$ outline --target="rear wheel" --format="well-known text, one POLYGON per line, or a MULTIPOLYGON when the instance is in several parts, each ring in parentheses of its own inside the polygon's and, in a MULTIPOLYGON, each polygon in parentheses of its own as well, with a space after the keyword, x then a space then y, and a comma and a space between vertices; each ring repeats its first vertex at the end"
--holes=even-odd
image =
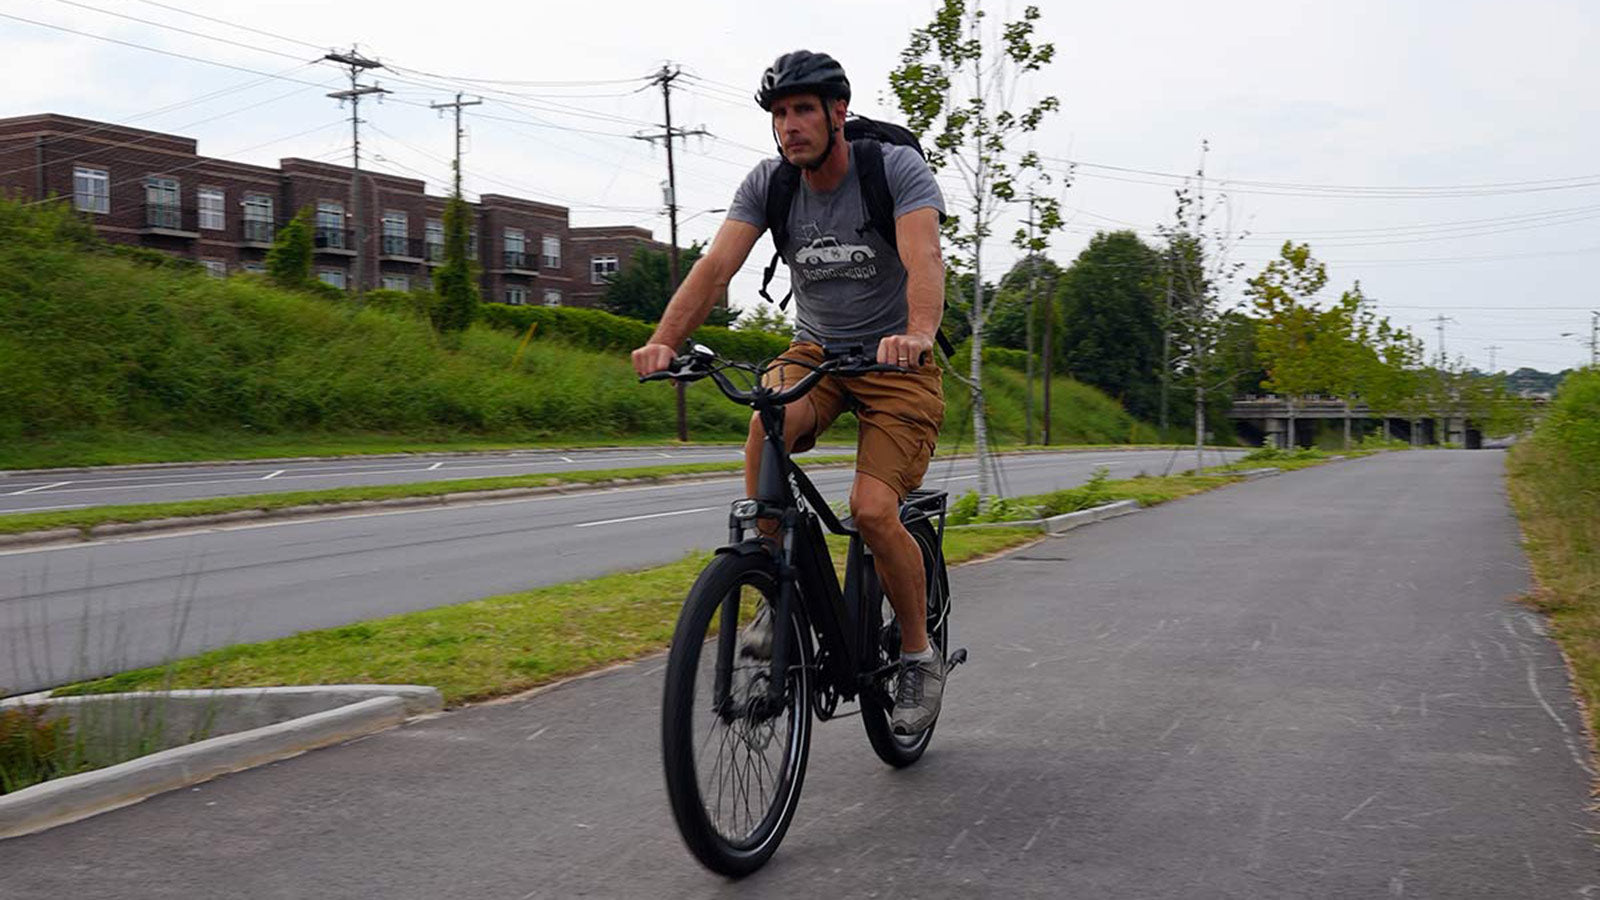
MULTIPOLYGON (((883 761, 896 768, 908 766, 920 759, 930 743, 937 720, 923 731, 913 735, 900 735, 893 732, 889 722, 899 676, 891 676, 863 691, 860 703, 863 723, 873 749, 883 761)), ((930 521, 920 520, 906 526, 921 552, 925 578, 927 602, 926 609, 928 634, 942 657, 947 657, 949 650, 949 591, 938 535, 930 521)), ((900 630, 886 596, 880 589, 878 597, 867 600, 880 610, 876 660, 871 664, 873 668, 887 666, 898 659, 900 644, 900 630)))
POLYGON ((791 652, 782 703, 773 708, 764 708, 771 677, 770 662, 740 653, 738 633, 749 625, 760 600, 776 610, 779 590, 774 564, 768 557, 727 554, 717 556, 696 581, 680 614, 667 664, 662 721, 663 758, 669 799, 680 833, 694 855, 710 869, 737 878, 758 869, 776 851, 797 807, 809 750, 811 685, 809 636, 798 613, 785 631, 791 652))

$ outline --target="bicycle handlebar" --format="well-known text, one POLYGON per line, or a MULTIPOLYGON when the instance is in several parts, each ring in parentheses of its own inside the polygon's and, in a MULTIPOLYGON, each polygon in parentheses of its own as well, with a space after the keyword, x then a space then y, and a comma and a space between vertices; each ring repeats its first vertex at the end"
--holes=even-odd
POLYGON ((736 363, 721 358, 708 348, 697 344, 689 353, 676 357, 669 368, 640 377, 640 381, 672 380, 687 383, 710 377, 725 396, 736 403, 756 407, 766 405, 783 406, 806 394, 826 375, 831 374, 841 377, 856 377, 875 372, 910 373, 912 369, 878 362, 855 346, 814 366, 800 361, 779 357, 759 367, 736 363), (724 373, 726 369, 735 368, 754 373, 759 377, 775 367, 773 363, 798 365, 812 369, 800 381, 780 391, 759 384, 751 390, 741 390, 732 383, 724 373))

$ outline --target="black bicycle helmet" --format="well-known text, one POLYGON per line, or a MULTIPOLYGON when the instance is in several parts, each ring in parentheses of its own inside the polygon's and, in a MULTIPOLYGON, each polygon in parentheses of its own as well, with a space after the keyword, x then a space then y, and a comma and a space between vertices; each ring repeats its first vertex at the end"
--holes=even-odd
POLYGON ((763 110, 770 112, 772 103, 780 97, 798 93, 814 93, 826 99, 833 98, 849 100, 851 96, 850 83, 841 65, 828 54, 799 50, 779 56, 764 73, 755 99, 763 110))

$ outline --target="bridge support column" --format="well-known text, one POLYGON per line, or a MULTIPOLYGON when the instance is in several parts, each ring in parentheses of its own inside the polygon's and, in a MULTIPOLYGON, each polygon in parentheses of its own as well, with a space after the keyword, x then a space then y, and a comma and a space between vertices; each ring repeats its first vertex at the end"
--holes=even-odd
POLYGON ((1445 426, 1445 441, 1464 448, 1468 445, 1466 429, 1467 420, 1463 417, 1448 417, 1444 418, 1445 426))
POLYGON ((1263 446, 1278 449, 1285 449, 1287 445, 1287 438, 1288 420, 1284 418, 1268 418, 1263 420, 1265 436, 1263 442, 1263 446))

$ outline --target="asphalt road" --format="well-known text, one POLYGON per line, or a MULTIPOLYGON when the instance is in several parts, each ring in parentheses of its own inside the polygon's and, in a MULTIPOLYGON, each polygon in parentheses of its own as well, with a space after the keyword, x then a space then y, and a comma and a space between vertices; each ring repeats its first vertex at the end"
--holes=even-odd
MULTIPOLYGON (((39 473, 24 471, 0 473, 0 513, 69 509, 91 506, 178 501, 202 498, 364 486, 698 463, 735 461, 742 458, 742 447, 730 445, 686 448, 634 448, 605 450, 519 451, 496 454, 467 454, 375 459, 352 458, 253 463, 39 473)), ((850 448, 835 448, 837 452, 850 452, 850 448)))
MULTIPOLYGON (((137 536, 85 544, 0 552, 0 693, 16 693, 159 662, 219 646, 252 641, 676 560, 692 549, 714 547, 726 540, 727 502, 743 494, 740 480, 736 477, 707 482, 638 487, 437 508, 399 509, 311 520, 271 521, 242 526, 137 536)), ((1169 450, 1012 456, 1001 461, 1011 495, 1040 493, 1081 484, 1101 465, 1118 477, 1161 471, 1175 460, 1169 450)), ((969 460, 935 461, 925 483, 961 494, 976 485, 975 465, 969 460)), ((832 498, 847 496, 850 470, 818 471, 817 484, 832 498)), ((1177 466, 1191 464, 1187 454, 1177 457, 1177 466)))
POLYGON ((1592 770, 1562 661, 1538 618, 1513 601, 1530 583, 1501 482, 1501 453, 1423 452, 1388 455, 1240 485, 1047 540, 1004 559, 954 571, 955 635, 973 659, 953 676, 934 747, 918 765, 897 773, 875 760, 854 718, 820 726, 795 824, 772 864, 744 882, 728 883, 700 869, 678 842, 666 805, 657 754, 661 657, 522 699, 458 711, 2 845, 6 889, 25 897, 614 898, 743 897, 1442 898, 1580 898, 1600 895, 1596 815, 1586 810, 1592 770))

